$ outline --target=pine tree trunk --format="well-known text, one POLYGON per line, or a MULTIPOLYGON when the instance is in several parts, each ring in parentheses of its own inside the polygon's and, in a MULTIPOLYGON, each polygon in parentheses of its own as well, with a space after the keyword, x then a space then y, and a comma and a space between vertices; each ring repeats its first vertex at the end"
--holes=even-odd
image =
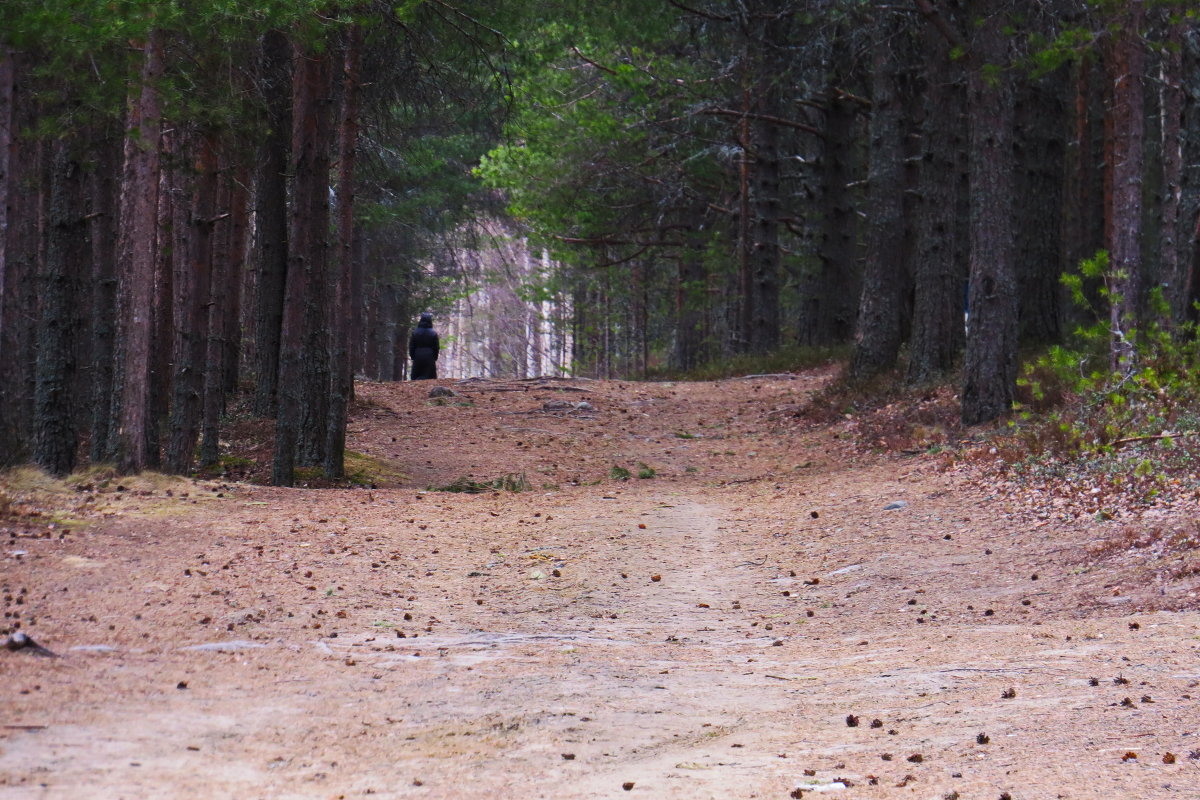
MULTIPOLYGON (((210 132, 201 132, 184 145, 195 153, 194 167, 184 182, 191 201, 185 204, 181 195, 179 224, 188 228, 186 248, 176 256, 175 313, 174 369, 169 441, 166 465, 169 471, 185 475, 192 468, 202 415, 206 360, 211 334, 208 329, 212 311, 212 261, 218 178, 215 136, 210 132)), ((219 370, 213 379, 220 381, 219 370)))
MULTIPOLYGON (((10 198, 13 192, 11 165, 15 119, 15 92, 16 68, 14 55, 8 47, 0 45, 0 337, 6 330, 5 300, 8 286, 7 249, 9 222, 10 198)), ((3 404, 0 404, 0 414, 4 413, 3 404)), ((0 421, 0 432, 4 429, 0 421)))
POLYGON ((365 324, 363 350, 363 363, 361 368, 364 374, 377 381, 384 380, 380 356, 383 337, 382 310, 384 293, 381 283, 377 278, 368 282, 365 291, 365 324))
MULTIPOLYGON (((1167 47, 1162 59, 1159 87, 1159 103, 1162 111, 1161 150, 1162 155, 1161 178, 1161 235, 1162 281, 1166 286, 1166 297, 1170 310, 1170 320, 1181 321, 1186 317, 1184 312, 1186 277, 1187 229, 1181 229, 1182 196, 1184 165, 1184 145, 1183 124, 1185 101, 1184 87, 1183 23, 1172 23, 1169 29, 1167 47)), ((1197 135, 1194 129, 1189 135, 1197 135)))
MULTIPOLYGON (((1184 138, 1183 143, 1180 208, 1180 235, 1181 253, 1179 261, 1180 285, 1178 293, 1182 298, 1178 312, 1180 320, 1196 320, 1200 315, 1196 305, 1200 300, 1200 137, 1193 133, 1200 130, 1200 102, 1191 102, 1184 105, 1182 129, 1192 133, 1184 138)), ((1183 35, 1181 80, 1184 93, 1192 98, 1200 98, 1200 25, 1193 24, 1183 35)))
MULTIPOLYGON (((759 354, 769 353, 778 347, 780 336, 780 278, 779 219, 781 215, 779 135, 775 123, 761 122, 752 126, 754 151, 751 178, 751 289, 752 299, 749 305, 749 352, 759 354)), ((778 104, 779 90, 770 86, 764 93, 763 113, 780 117, 778 104)))
POLYGON ((114 402, 114 379, 117 327, 117 285, 116 262, 117 223, 119 199, 116 193, 121 165, 121 139, 114 136, 98 144, 96 165, 90 175, 92 294, 90 303, 92 322, 91 387, 89 398, 91 413, 90 459, 92 463, 111 461, 115 456, 111 409, 114 402))
POLYGON ((923 28, 926 73, 924 90, 921 154, 915 205, 914 234, 914 301, 907 383, 919 385, 937 381, 954 368, 964 340, 963 317, 965 274, 956 246, 955 229, 961 183, 957 158, 965 135, 965 118, 957 111, 965 105, 961 71, 951 59, 950 45, 932 25, 923 28))
POLYGON ((262 43, 262 81, 267 114, 268 132, 260 148, 255 210, 258 268, 255 341, 255 386, 254 409, 259 416, 274 416, 277 408, 281 342, 289 252, 287 182, 292 121, 290 104, 291 64, 290 45, 282 32, 271 31, 264 35, 262 43))
POLYGON ((685 372, 699 366, 705 359, 704 324, 704 306, 707 284, 702 246, 695 233, 688 235, 689 244, 680 255, 677 262, 675 309, 675 345, 672 352, 672 367, 685 372))
POLYGON ((87 263, 88 244, 83 209, 84 182, 82 169, 71 149, 72 143, 63 137, 53 142, 50 169, 50 191, 46 248, 39 281, 36 376, 34 407, 34 461, 53 475, 65 475, 75 467, 78 443, 71 389, 75 369, 74 338, 76 331, 74 312, 78 299, 75 285, 78 265, 87 263))
POLYGON ((1020 198, 1014 209, 1017 239, 1016 256, 1020 316, 1019 323, 1020 338, 1024 341, 1043 344, 1058 341, 1062 333, 1061 276, 1063 272, 1061 214, 1065 199, 1065 136, 1068 126, 1065 100, 1061 88, 1067 73, 1062 69, 1053 75, 1033 82, 1022 81, 1016 96, 1016 147, 1021 159, 1016 176, 1016 197, 1020 198))
POLYGON ((855 172, 856 130, 857 113, 851 103, 831 93, 826 106, 821 167, 821 214, 819 238, 819 272, 805 289, 799 341, 803 345, 822 346, 852 341, 857 310, 855 299, 861 295, 861 281, 857 241, 858 222, 854 198, 850 187, 855 172))
POLYGON ((346 33, 342 69, 342 103, 338 133, 337 205, 337 248, 336 281, 331 321, 333 326, 331 367, 332 381, 325 453, 325 473, 328 478, 339 479, 345 475, 344 463, 346 430, 350 403, 353 395, 352 346, 354 331, 351 303, 355 256, 354 227, 354 178, 358 137, 358 94, 361 77, 361 30, 354 25, 346 33))
POLYGON ((252 305, 246 301, 251 297, 247 259, 250 247, 251 224, 250 201, 251 170, 247 164, 231 164, 232 179, 228 184, 229 204, 228 208, 229 218, 224 228, 228 243, 225 248, 229 258, 229 276, 228 299, 224 321, 223 394, 226 398, 238 392, 242 368, 243 318, 252 305))
MULTIPOLYGON (((1067 270, 1076 270, 1084 259, 1090 258, 1104 247, 1104 184, 1101 154, 1103 137, 1101 120, 1103 113, 1100 87, 1104 80, 1094 58, 1086 54, 1072 66, 1072 101, 1070 110, 1072 125, 1065 153, 1063 200, 1060 214, 1061 260, 1067 270)), ((1069 304, 1062 309, 1064 328, 1093 322, 1081 309, 1069 304)))
POLYGON ((993 420, 1011 410, 1017 370, 1017 290, 1014 260, 1013 201, 1013 146, 1014 104, 1011 75, 1008 70, 1007 36, 1002 29, 1004 22, 1000 0, 991 0, 980 11, 982 22, 974 31, 968 93, 971 208, 971 244, 968 306, 970 317, 966 346, 961 397, 962 423, 970 425, 993 420), (997 73, 983 67, 987 64, 1001 67, 997 73))
POLYGON ((41 233, 45 226, 45 180, 48 170, 49 144, 42 138, 34 138, 20 132, 34 129, 39 123, 38 106, 18 93, 15 105, 9 161, 11 193, 9 199, 7 240, 5 247, 5 289, 3 318, 8 321, 0 332, 0 395, 7 417, 0 439, 7 440, 8 448, 0 453, 0 464, 10 465, 28 460, 32 449, 32 432, 28 423, 34 416, 36 345, 36 326, 28 324, 32 310, 37 308, 39 263, 43 253, 41 233))
POLYGON ((901 44, 897 41, 900 26, 893 13, 885 12, 877 36, 880 43, 873 49, 872 112, 869 129, 869 165, 866 234, 866 261, 850 375, 857 380, 868 378, 895 367, 901 342, 901 323, 903 298, 907 291, 905 244, 908 222, 904 216, 905 162, 905 115, 900 83, 902 66, 898 53, 901 44))
POLYGON ((181 127, 164 128, 161 136, 160 177, 158 196, 157 245, 150 380, 150 423, 148 433, 150 467, 161 467, 162 437, 170 434, 168 429, 174 371, 175 313, 175 278, 182 267, 177 263, 188 251, 191 232, 187 220, 187 207, 191 200, 186 188, 181 185, 182 175, 179 166, 185 158, 184 132, 181 127))
POLYGON ((288 233, 289 252, 280 356, 275 456, 272 479, 276 485, 292 486, 296 465, 315 463, 311 436, 315 426, 321 432, 323 445, 325 426, 313 424, 318 417, 323 424, 328 403, 328 355, 316 352, 325 345, 325 290, 327 253, 329 146, 328 104, 331 72, 328 53, 316 53, 294 45, 292 93, 292 208, 288 233), (320 381, 322 360, 326 380, 320 381))
POLYGON ((140 471, 157 459, 151 453, 153 418, 151 392, 152 341, 154 330, 155 278, 159 173, 160 102, 156 84, 163 71, 163 32, 154 29, 145 44, 142 73, 131 102, 125 149, 121 194, 122 201, 118 249, 118 306, 120 367, 119 423, 116 434, 119 467, 126 472, 140 471))
MULTIPOLYGON (((239 261, 233 253, 234 239, 231 233, 233 222, 232 206, 235 189, 232 181, 223 178, 216 187, 217 199, 214 208, 216 213, 211 223, 211 286, 203 313, 206 318, 201 403, 201 431, 198 464, 203 468, 218 465, 220 458, 219 445, 220 419, 224 409, 226 387, 230 308, 236 305, 239 261)), ((217 170, 223 174, 227 168, 217 170)))
POLYGON ((737 138, 740 150, 738 169, 738 191, 737 240, 738 266, 736 300, 736 319, 733 327, 734 333, 731 343, 735 352, 741 353, 749 351, 754 310, 753 274, 754 270, 752 226, 753 212, 751 170, 752 155, 751 127, 749 116, 752 110, 751 93, 747 78, 743 77, 742 109, 745 115, 738 123, 737 138))
MULTIPOLYGON (((0 353, 17 353, 9 309, 13 285, 11 278, 9 239, 9 217, 15 185, 12 156, 14 148, 16 63, 14 53, 7 46, 0 46, 0 353)), ((0 468, 13 463, 20 450, 17 440, 15 408, 13 402, 15 359, 10 356, 0 362, 0 468)))
POLYGON ((1136 325, 1142 300, 1143 272, 1140 247, 1143 231, 1143 172, 1145 137, 1143 112, 1145 99, 1144 76, 1145 54, 1140 35, 1144 14, 1141 0, 1130 0, 1127 19, 1116 33, 1108 59, 1112 96, 1109 114, 1111 129, 1109 172, 1106 215, 1112 278, 1110 282, 1111 367, 1115 370, 1131 370, 1134 355, 1128 335, 1136 325))

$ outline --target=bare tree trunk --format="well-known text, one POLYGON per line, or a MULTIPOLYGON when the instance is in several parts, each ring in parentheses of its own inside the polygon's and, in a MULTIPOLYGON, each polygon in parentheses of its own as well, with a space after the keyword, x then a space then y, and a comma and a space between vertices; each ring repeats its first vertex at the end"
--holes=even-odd
POLYGON ((736 320, 732 342, 735 352, 746 352, 749 348, 752 320, 754 312, 753 273, 754 265, 753 258, 751 182, 751 127, 749 118, 752 106, 748 78, 743 77, 742 109, 745 115, 739 123, 737 134, 740 151, 738 168, 739 192, 739 202, 737 219, 738 275, 736 320))
POLYGON ((12 176, 10 168, 15 120, 14 106, 15 98, 15 61, 12 51, 7 47, 0 46, 0 336, 5 330, 4 300, 8 284, 7 279, 7 240, 8 236, 10 197, 12 193, 12 176))
MULTIPOLYGON (((1091 257, 1104 246, 1104 184, 1099 147, 1102 140, 1099 84, 1103 81, 1094 58, 1085 54, 1073 67, 1072 130, 1065 153, 1064 195, 1060 216, 1062 261, 1067 269, 1076 269, 1083 260, 1091 257)), ((1065 319, 1078 323, 1083 321, 1082 310, 1068 305, 1063 310, 1065 319)))
POLYGON ((177 263, 187 255, 191 233, 187 216, 187 209, 192 200, 180 168, 186 143, 184 129, 177 127, 163 128, 160 140, 160 178, 158 195, 157 246, 150 380, 150 423, 148 431, 150 466, 156 468, 161 465, 162 439, 169 421, 174 371, 175 313, 175 285, 177 273, 185 269, 177 263))
POLYGON ((92 296, 91 300, 92 332, 91 423, 90 458, 94 464, 113 458, 113 432, 111 410, 113 406, 117 324, 116 228, 119 200, 116 193, 121 165, 121 140, 117 138, 107 139, 99 146, 96 166, 90 177, 92 266, 92 296))
POLYGON ((870 165, 867 202, 866 259, 854 350, 849 373, 855 380, 868 378, 895 367, 902 338, 901 323, 903 301, 907 282, 905 256, 907 222, 904 212, 905 168, 905 116, 900 84, 902 63, 898 52, 902 45, 897 41, 901 27, 895 13, 884 10, 877 35, 880 41, 873 51, 872 110, 869 132, 870 165))
POLYGON ((241 367, 243 341, 241 320, 249 303, 247 260, 250 244, 251 223, 250 208, 250 189, 251 175, 250 168, 244 164, 235 164, 231 166, 233 172, 228 184, 229 198, 229 218, 224 228, 228 243, 225 248, 229 258, 228 297, 224 320, 223 395, 227 397, 238 392, 241 367))
POLYGON ((927 55, 925 62, 921 154, 915 205, 914 234, 915 238, 914 303, 910 343, 910 356, 906 378, 909 384, 924 384, 936 381, 953 370, 964 341, 963 315, 965 274, 958 257, 955 238, 955 228, 961 184, 957 156, 965 137, 965 119, 958 111, 964 107, 961 70, 951 58, 950 44, 931 24, 923 29, 923 50, 927 55))
MULTIPOLYGON (((768 353, 778 347, 780 335, 780 278, 779 219, 781 215, 779 135, 774 123, 761 122, 752 127, 754 149, 751 194, 752 219, 751 228, 752 245, 751 292, 749 323, 749 351, 758 354, 768 353)), ((779 88, 771 85, 762 94, 767 100, 764 113, 778 117, 781 111, 777 102, 780 92, 779 88)))
POLYGON ((202 417, 206 359, 210 341, 209 322, 212 315, 212 260, 218 177, 215 137, 211 132, 201 132, 185 145, 196 152, 195 167, 184 183, 190 202, 180 198, 183 208, 177 219, 188 231, 187 246, 176 260, 178 267, 175 283, 175 326, 173 400, 171 406, 170 435, 166 464, 169 471, 184 475, 191 470, 202 417))
POLYGON ((1061 284, 1063 232, 1061 228, 1065 178, 1064 142, 1068 124, 1063 86, 1067 71, 1061 70, 1043 79, 1025 78, 1016 91, 1016 147, 1021 159, 1016 176, 1015 196, 1022 199, 1015 206, 1016 256, 1019 302, 1019 334, 1022 341, 1045 344, 1059 340, 1062 332, 1061 284))
MULTIPOLYGON (((43 249, 41 236, 45 216, 44 187, 48 147, 44 141, 21 133, 33 129, 39 122, 37 105, 18 91, 15 97, 9 155, 9 226, 6 234, 4 295, 0 299, 4 306, 3 316, 5 323, 0 332, 0 400, 4 408, 0 440, 6 447, 0 451, 0 465, 11 465, 28 460, 32 443, 29 423, 34 412, 36 345, 35 325, 29 324, 38 303, 37 277, 43 249), (18 187, 36 187, 22 191, 18 187)), ((17 64, 18 71, 24 75, 23 65, 17 64)))
POLYGON ((688 232, 686 240, 687 244, 677 261, 675 304, 675 339, 671 362, 673 369, 685 371, 695 368, 706 360, 706 351, 704 339, 704 307, 707 284, 707 278, 703 257, 702 242, 694 232, 688 232))
POLYGON ((260 150, 256 197, 257 254, 258 258, 257 305, 255 339, 255 413, 261 416, 274 416, 277 409, 281 341, 288 263, 287 177, 289 158, 289 137, 291 133, 290 84, 290 52, 287 38, 280 31, 268 31, 262 39, 262 80, 266 102, 268 131, 260 150))
MULTIPOLYGON (((1181 244, 1179 293, 1182 297, 1179 314, 1181 319, 1195 321, 1200 315, 1196 305, 1200 300, 1200 137, 1193 134, 1186 137, 1183 142, 1180 208, 1180 236, 1181 244)), ((1184 93, 1192 97, 1200 97, 1200 26, 1194 23, 1183 33, 1181 81, 1184 93)), ((1200 130, 1200 102, 1191 102, 1184 105, 1182 130, 1192 132, 1200 130)))
POLYGON ((821 169, 821 218, 819 236, 819 271, 804 294, 805 309, 802 314, 800 344, 817 346, 848 342, 853 338, 861 276, 858 260, 856 208, 850 186, 855 171, 857 142, 855 132, 857 115, 850 103, 831 94, 826 105, 821 169))
MULTIPOLYGON (((233 221, 231 207, 236 189, 230 179, 224 177, 215 189, 217 198, 214 208, 216 214, 211 222, 210 288, 202 314, 205 318, 205 332, 201 402, 201 432, 198 464, 203 468, 217 465, 220 459, 219 444, 220 418, 223 412, 226 389, 230 307, 235 306, 238 286, 237 273, 240 263, 233 253, 234 238, 231 232, 233 221)), ((235 323, 237 318, 235 313, 231 318, 235 323)))
POLYGON ((376 278, 366 283, 365 292, 365 333, 363 347, 363 363, 361 368, 364 374, 377 381, 382 380, 381 355, 383 336, 382 332, 383 324, 382 320, 383 290, 380 279, 376 278))
POLYGON ((344 464, 346 429, 350 403, 353 396, 352 347, 355 315, 351 307, 355 255, 354 232, 354 178, 358 137, 358 94, 361 77, 361 30, 355 25, 346 31, 342 69, 342 104, 338 134, 337 211, 337 266, 335 292, 331 320, 334 328, 331 364, 332 386, 325 452, 325 475, 340 480, 345 474, 344 464))
POLYGON ((122 202, 118 249, 118 309, 121 376, 119 423, 117 431, 118 463, 123 472, 141 471, 154 460, 150 451, 152 436, 151 374, 159 172, 160 102, 156 83, 163 70, 163 33, 155 28, 144 45, 144 59, 141 77, 131 101, 122 180, 122 202))
MULTIPOLYGON (((9 215, 14 183, 12 154, 15 144, 13 133, 16 121, 15 106, 15 86, 16 66, 13 52, 8 47, 0 46, 0 352, 13 353, 12 323, 6 312, 12 288, 8 243, 9 237, 9 215)), ((15 409, 12 404, 13 382, 13 360, 10 355, 7 364, 0 364, 0 467, 13 463, 20 449, 15 439, 15 409)))
POLYGON ((1185 101, 1183 82, 1183 23, 1172 23, 1168 31, 1168 45, 1162 58, 1159 92, 1163 123, 1161 132, 1162 174, 1161 209, 1161 243, 1162 275, 1167 287, 1166 292, 1171 321, 1181 321, 1185 318, 1186 257, 1186 230, 1181 230, 1182 192, 1184 166, 1183 153, 1183 120, 1185 101))
POLYGON ((321 357, 317 350, 324 345, 325 310, 324 305, 327 253, 329 142, 328 104, 331 72, 328 53, 311 52, 298 44, 294 46, 292 93, 292 141, 293 207, 288 234, 289 253, 281 344, 275 455, 272 479, 276 485, 289 486, 295 481, 294 471, 297 463, 312 463, 311 440, 314 418, 326 419, 323 412, 328 403, 328 382, 316 386, 320 370, 312 362, 321 357))
POLYGON ((1127 337, 1137 323, 1142 291, 1141 239, 1143 231, 1143 168, 1145 139, 1144 130, 1144 81, 1145 51, 1139 34, 1145 17, 1141 0, 1129 0, 1128 16, 1115 35, 1108 61, 1112 89, 1110 159, 1108 166, 1110 176, 1106 212, 1111 271, 1110 289, 1111 365, 1114 370, 1132 369, 1132 344, 1127 337))
POLYGON ((51 474, 65 475, 75 467, 78 437, 73 408, 71 386, 75 369, 74 338, 77 329, 74 323, 74 309, 78 299, 75 285, 78 265, 87 263, 87 241, 83 210, 83 176, 81 167, 71 150, 72 142, 58 137, 52 147, 46 253, 40 272, 34 417, 34 461, 51 474))
POLYGON ((1004 31, 1003 0, 988 0, 986 8, 980 8, 982 23, 975 28, 972 43, 972 63, 968 79, 968 109, 970 120, 971 245, 969 299, 970 324, 967 338, 961 397, 962 422, 969 425, 993 420, 1011 410, 1017 370, 1017 291, 1014 258, 1013 205, 1013 141, 1014 103, 1011 74, 1008 69, 1008 38, 1004 31))

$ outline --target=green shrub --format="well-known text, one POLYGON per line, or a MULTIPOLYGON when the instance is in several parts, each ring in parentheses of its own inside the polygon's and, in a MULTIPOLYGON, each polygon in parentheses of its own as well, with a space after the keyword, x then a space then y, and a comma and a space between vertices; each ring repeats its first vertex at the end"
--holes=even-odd
POLYGON ((1045 480, 1062 480, 1076 487, 1089 484, 1100 498, 1118 496, 1142 504, 1178 498, 1195 489, 1200 447, 1200 401, 1200 331, 1194 323, 1172 325, 1161 288, 1152 290, 1142 324, 1115 332, 1108 317, 1111 304, 1119 299, 1112 288, 1120 276, 1112 268, 1106 253, 1101 252, 1062 279, 1076 304, 1094 321, 1078 327, 1065 345, 1054 346, 1026 366, 1018 383, 1019 406, 1011 425, 1012 438, 997 449, 1017 474, 1045 480), (1095 285, 1095 303, 1084 290, 1095 285))
POLYGON ((1035 447, 1065 454, 1101 454, 1138 441, 1167 441, 1200 431, 1195 411, 1200 394, 1200 335, 1194 322, 1172 327, 1161 288, 1151 291, 1147 320, 1140 327, 1114 332, 1110 327, 1106 308, 1096 308, 1084 294, 1085 279, 1102 280, 1098 293, 1101 300, 1111 304, 1116 298, 1110 288, 1115 276, 1104 251, 1083 262, 1079 274, 1067 274, 1063 279, 1075 302, 1096 319, 1092 324, 1078 327, 1067 345, 1055 346, 1027 367, 1018 382, 1028 404, 1019 410, 1018 420, 1032 422, 1036 411, 1049 410, 1045 417, 1029 428, 1037 437, 1047 437, 1035 447))

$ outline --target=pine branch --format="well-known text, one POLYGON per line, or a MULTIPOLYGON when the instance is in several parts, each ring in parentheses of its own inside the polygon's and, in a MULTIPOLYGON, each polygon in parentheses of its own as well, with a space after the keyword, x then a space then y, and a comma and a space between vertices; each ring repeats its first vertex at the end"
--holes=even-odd
POLYGON ((734 109, 714 108, 701 110, 701 114, 740 119, 745 118, 767 122, 807 132, 822 138, 824 137, 824 132, 817 128, 806 124, 771 115, 742 111, 734 109))
POLYGON ((687 6, 677 0, 667 0, 671 6, 691 14, 715 21, 729 22, 733 22, 733 17, 728 15, 720 15, 687 6))
POLYGON ((1177 433, 1165 432, 1160 434, 1139 436, 1127 437, 1113 441, 1112 444, 1115 447, 1133 443, 1148 441, 1158 441, 1170 439, 1188 438, 1200 435, 1200 431, 1189 431, 1177 433))

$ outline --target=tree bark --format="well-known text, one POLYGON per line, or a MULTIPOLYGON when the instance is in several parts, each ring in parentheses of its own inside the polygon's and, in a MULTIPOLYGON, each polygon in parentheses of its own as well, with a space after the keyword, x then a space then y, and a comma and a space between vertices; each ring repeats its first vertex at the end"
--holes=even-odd
POLYGON ((107 138, 97 146, 96 166, 89 174, 92 278, 91 315, 92 319, 91 388, 89 399, 91 410, 91 435, 88 455, 93 464, 114 459, 114 433, 112 411, 116 388, 114 382, 117 328, 117 223, 119 204, 117 193, 121 163, 121 139, 115 135, 107 138))
POLYGON ((1128 337, 1138 321, 1143 282, 1141 252, 1143 196, 1144 124, 1144 75, 1145 53, 1140 33, 1145 14, 1141 0, 1129 0, 1128 16, 1114 36, 1107 62, 1112 91, 1110 112, 1109 173, 1106 215, 1111 271, 1110 290, 1111 365, 1114 370, 1126 371, 1132 368, 1133 346, 1128 337))
MULTIPOLYGON (((752 241, 750 287, 752 297, 749 307, 749 353, 766 354, 778 347, 780 335, 780 277, 779 218, 781 214, 780 155, 777 128, 771 123, 759 122, 752 125, 753 159, 750 190, 752 217, 750 232, 752 241)), ((764 93, 764 98, 778 98, 779 91, 770 86, 764 93)), ((765 107, 772 110, 774 103, 768 102, 765 107)))
POLYGON ((151 451, 153 417, 151 393, 152 341, 154 326, 156 246, 161 112, 157 81, 163 70, 163 32, 156 29, 151 32, 144 46, 142 73, 130 105, 122 179, 122 202, 118 249, 118 306, 120 361, 121 369, 117 439, 119 469, 125 472, 140 471, 156 460, 151 451))
POLYGON ((278 31, 269 31, 262 39, 261 71, 268 130, 260 148, 255 210, 258 268, 255 339, 255 379, 254 411, 260 416, 274 416, 277 409, 281 342, 288 263, 288 224, 287 179, 291 133, 290 46, 285 35, 278 31))
MULTIPOLYGON (((16 60, 13 52, 7 46, 0 46, 0 352, 15 353, 13 332, 8 311, 12 289, 9 242, 9 215, 15 186, 12 157, 15 144, 14 133, 16 118, 16 60)), ((16 433, 16 416, 12 397, 14 385, 15 359, 10 356, 0 367, 0 467, 9 465, 20 451, 16 433)))
POLYGON ((173 390, 166 464, 168 471, 186 475, 191 469, 201 421, 212 285, 212 245, 215 220, 217 183, 217 159, 213 133, 200 132, 185 140, 183 149, 195 152, 194 163, 182 181, 182 190, 176 199, 179 206, 176 218, 180 233, 186 228, 186 239, 175 238, 181 246, 175 256, 174 305, 173 390))
POLYGON ((964 339, 964 300, 965 272, 956 247, 955 227, 961 183, 957 158, 965 138, 965 118, 955 111, 965 106, 961 71, 951 57, 949 42, 932 26, 926 25, 923 32, 925 59, 921 153, 915 204, 914 233, 915 239, 914 300, 907 382, 916 385, 932 383, 942 378, 955 367, 964 339))
POLYGON ((1187 229, 1180 226, 1183 204, 1184 142, 1183 127, 1185 100, 1184 87, 1183 23, 1170 23, 1167 35, 1167 47, 1162 59, 1159 86, 1159 102, 1162 117, 1161 142, 1162 163, 1161 168, 1161 276, 1166 288, 1166 298, 1170 314, 1169 321, 1181 321, 1185 318, 1186 256, 1187 229))
POLYGON ((1016 90, 1016 150, 1021 157, 1016 178, 1016 196, 1022 200, 1015 205, 1016 257, 1019 300, 1019 334, 1022 341, 1041 344, 1059 341, 1062 332, 1061 277, 1063 272, 1061 214, 1065 199, 1065 135, 1069 125, 1062 87, 1066 69, 1040 80, 1024 79, 1016 90))
POLYGON ((39 122, 39 109, 36 103, 21 90, 26 70, 18 63, 18 85, 15 91, 9 161, 9 220, 5 248, 5 264, 4 325, 0 337, 0 397, 7 416, 0 440, 6 440, 7 448, 0 452, 0 464, 10 465, 29 460, 32 444, 32 432, 28 423, 34 416, 36 345, 36 326, 29 322, 36 319, 39 265, 43 255, 42 231, 45 226, 45 187, 49 146, 44 138, 35 138, 22 132, 35 129, 39 122))
POLYGON ((325 475, 330 478, 339 479, 345 476, 344 462, 346 429, 350 403, 353 395, 352 347, 355 315, 351 307, 352 289, 356 251, 354 232, 354 183, 358 134, 358 97, 361 78, 361 30, 355 25, 346 31, 342 68, 342 100, 338 138, 337 199, 337 263, 335 291, 331 321, 333 326, 331 367, 332 381, 325 453, 325 475))
POLYGON ((323 424, 328 403, 328 356, 317 351, 325 346, 325 282, 327 278, 328 174, 330 67, 328 54, 309 51, 297 43, 293 50, 291 171, 293 175, 292 205, 288 235, 289 251, 280 357, 276 443, 272 479, 276 485, 292 486, 296 464, 314 464, 311 435, 316 427, 324 435, 325 425, 313 425, 318 418, 323 424), (324 382, 321 378, 320 360, 325 363, 324 382))
POLYGON ((900 23, 896 14, 885 11, 878 22, 877 43, 873 50, 872 81, 872 111, 869 129, 869 163, 866 234, 866 261, 850 375, 855 380, 870 378, 895 366, 901 342, 901 323, 903 299, 907 292, 905 253, 908 221, 904 216, 905 162, 905 116, 901 90, 900 23))
MULTIPOLYGON (((1183 298, 1179 305, 1178 313, 1181 320, 1196 321, 1200 316, 1196 303, 1200 303, 1200 136, 1188 135, 1183 142, 1180 206, 1180 237, 1181 243, 1179 295, 1183 298)), ((1200 26, 1194 23, 1182 33, 1182 89, 1189 97, 1200 98, 1200 26)), ((1200 102, 1189 102, 1183 108, 1183 130, 1192 132, 1200 130, 1200 102)))
POLYGON ((803 294, 800 343, 813 347, 850 342, 853 338, 857 308, 855 302, 862 292, 857 240, 858 224, 854 195, 850 188, 855 175, 857 141, 856 136, 857 111, 850 103, 827 92, 821 172, 821 215, 819 237, 819 271, 803 294))
POLYGON ((671 361, 673 369, 687 371, 702 365, 707 358, 704 325, 704 315, 707 290, 707 276, 703 258, 702 240, 696 233, 690 233, 686 240, 688 244, 677 259, 675 295, 675 338, 671 361))
MULTIPOLYGON (((1090 258, 1105 246, 1104 227, 1104 182, 1102 165, 1103 135, 1101 85, 1103 79, 1095 58, 1086 54, 1072 66, 1072 103, 1070 108, 1072 127, 1065 153, 1063 200, 1060 213, 1061 261, 1067 269, 1076 270, 1084 259, 1090 258)), ((1069 305, 1063 308, 1064 327, 1094 322, 1085 316, 1082 309, 1069 305)))
POLYGON ((240 263, 234 253, 235 243, 231 230, 234 226, 232 209, 236 187, 228 177, 222 177, 216 189, 217 199, 214 207, 216 214, 211 224, 211 269, 210 290, 202 313, 206 319, 203 366, 203 382, 201 398, 201 430, 198 462, 201 468, 213 467, 220 462, 219 440, 220 419, 224 409, 229 351, 230 324, 236 324, 237 315, 229 310, 237 305, 240 263))
POLYGON ((4 334, 6 321, 4 300, 7 294, 7 245, 9 221, 10 198, 12 191, 11 159, 13 144, 16 66, 14 54, 7 46, 0 46, 0 336, 4 334))
POLYGON ((252 222, 250 210, 252 174, 249 165, 242 163, 230 163, 231 175, 227 183, 229 197, 228 220, 223 226, 228 243, 225 247, 229 260, 229 286, 224 325, 223 394, 226 398, 238 392, 242 366, 243 330, 242 319, 254 305, 246 301, 252 296, 249 291, 252 284, 247 267, 252 222))
POLYGON ((961 397, 962 422, 969 425, 990 421, 1008 412, 1012 405, 1017 369, 1017 292, 1014 256, 1013 207, 1013 142, 1014 102, 1002 0, 988 0, 979 10, 981 22, 974 29, 968 91, 971 206, 970 227, 971 248, 968 305, 970 317, 966 346, 961 397))
POLYGON ((50 169, 50 191, 45 255, 40 272, 34 417, 34 461, 53 475, 66 475, 75 467, 78 443, 71 389, 75 368, 74 338, 77 330, 74 313, 78 298, 76 275, 81 264, 86 265, 88 244, 83 209, 84 184, 82 169, 68 139, 59 137, 53 142, 50 169))

